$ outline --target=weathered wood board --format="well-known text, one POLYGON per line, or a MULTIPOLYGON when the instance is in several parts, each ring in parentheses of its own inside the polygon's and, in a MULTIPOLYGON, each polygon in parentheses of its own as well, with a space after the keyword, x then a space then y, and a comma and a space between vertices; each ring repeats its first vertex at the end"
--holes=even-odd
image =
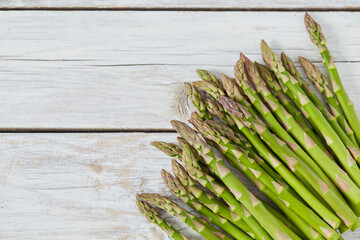
MULTIPOLYGON (((0 11, 0 26, 0 107, 2 114, 0 121, 0 130, 29 131, 65 130, 170 131, 169 119, 187 120, 189 109, 182 82, 197 80, 195 69, 204 68, 219 74, 223 72, 232 75, 232 67, 241 50, 253 60, 261 61, 259 42, 263 37, 279 54, 283 49, 292 57, 303 55, 320 64, 319 54, 308 38, 302 22, 304 12, 282 12, 278 10, 301 9, 343 9, 350 10, 360 8, 360 2, 355 0, 303 1, 234 1, 209 0, 205 1, 112 1, 67 0, 63 1, 42 0, 30 1, 19 0, 13 1, 0 1, 0 9, 12 8, 41 9, 49 8, 70 9, 104 8, 109 9, 149 9, 149 11, 0 11), (177 11, 177 9, 235 9, 274 9, 274 12, 239 11, 218 12, 214 11, 177 11), (172 11, 153 11, 157 9, 168 9, 172 11)), ((0 239, 32 240, 94 239, 168 239, 157 227, 149 223, 136 211, 135 194, 139 192, 156 192, 169 195, 160 178, 160 170, 164 168, 170 171, 170 159, 149 145, 153 140, 176 141, 176 133, 0 133, 1 162, 0 167, 0 239)), ((322 25, 343 80, 345 87, 360 113, 360 52, 358 24, 360 17, 360 12, 313 12, 312 14, 322 25)), ((173 222, 192 239, 202 239, 180 223, 173 222)), ((345 234, 345 240, 360 239, 360 231, 345 234)), ((242 178, 248 187, 255 190, 249 182, 242 178)))
POLYGON ((344 1, 336 0, 320 0, 316 1, 306 0, 301 1, 291 0, 286 1, 276 0, 272 1, 252 0, 244 0, 240 1, 232 0, 211 0, 193 1, 189 0, 177 1, 155 0, 123 0, 121 1, 111 0, 35 0, 31 1, 23 0, 4 0, 0 2, 0 7, 5 8, 35 8, 33 9, 42 8, 102 8, 113 9, 146 8, 152 8, 175 9, 180 8, 191 9, 195 8, 206 9, 216 8, 217 9, 330 9, 344 9, 349 10, 358 8, 360 5, 358 1, 354 0, 348 0, 344 1))
POLYGON ((176 142, 176 133, 154 134, 139 133, 77 134, 22 134, 1 134, 0 139, 0 146, 3 153, 0 168, 0 239, 80 239, 165 239, 163 234, 153 225, 148 223, 137 211, 135 201, 135 193, 148 192, 158 193, 169 195, 169 191, 163 186, 160 174, 161 168, 171 171, 170 158, 165 155, 150 145, 150 141, 161 140, 171 142, 176 142))
MULTIPOLYGON (((162 168, 171 171, 170 158, 165 155, 150 145, 151 141, 161 140, 169 142, 176 142, 176 133, 159 133, 155 134, 143 133, 71 133, 65 134, 51 133, 35 133, 29 134, 21 133, 11 134, 0 134, 0 144, 2 154, 0 168, 0 239, 34 240, 85 239, 166 239, 164 235, 156 226, 149 223, 137 212, 135 201, 135 194, 141 192, 150 192, 170 195, 169 191, 163 186, 160 174, 162 168)), ((360 232, 346 234, 346 239, 360 239, 360 232)), ((244 178, 244 183, 252 190, 256 189, 244 178)), ((186 233, 195 236, 191 231, 185 228, 186 233)), ((175 225, 182 229, 184 225, 175 225)))
MULTIPOLYGON (((0 168, 0 239, 32 240, 87 239, 134 239, 138 240, 153 239, 167 239, 163 233, 154 225, 147 222, 137 211, 135 203, 135 194, 139 192, 153 192, 169 195, 169 191, 163 186, 160 174, 162 168, 171 171, 170 159, 150 145, 150 141, 161 140, 171 142, 176 142, 176 133, 159 133, 155 134, 141 133, 74 133, 64 134, 52 133, 12 134, 0 134, 0 144, 2 154, 0 168)), ((345 239, 360 239, 360 231, 346 235, 345 239)), ((189 229, 183 231, 197 239, 189 229)), ((253 190, 252 185, 243 179, 244 183, 253 190)), ((183 228, 183 224, 176 224, 177 227, 183 228)))
MULTIPOLYGON (((198 80, 194 69, 203 68, 219 73, 232 74, 233 66, 241 50, 253 60, 261 61, 259 42, 263 38, 279 53, 284 49, 292 58, 301 55, 320 62, 320 57, 315 46, 309 40, 303 24, 303 12, 206 12, 78 11, 4 11, 0 15, 0 30, 0 66, 1 82, 0 108, 3 113, 0 122, 0 129, 85 129, 89 130, 110 129, 125 130, 138 129, 155 129, 166 130, 170 129, 169 120, 179 118, 185 119, 187 106, 184 95, 183 82, 198 80)), ((311 14, 321 22, 344 82, 345 87, 360 113, 360 66, 360 44, 360 36, 357 25, 360 20, 360 12, 317 12, 311 14)))

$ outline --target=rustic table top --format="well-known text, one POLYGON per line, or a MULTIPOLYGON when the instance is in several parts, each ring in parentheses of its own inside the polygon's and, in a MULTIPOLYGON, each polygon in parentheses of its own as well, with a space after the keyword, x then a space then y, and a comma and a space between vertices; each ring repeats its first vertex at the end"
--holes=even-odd
MULTIPOLYGON (((285 51, 292 59, 302 55, 321 65, 320 55, 309 39, 303 24, 304 11, 309 11, 321 23, 347 91, 360 115, 360 33, 358 25, 360 20, 360 2, 356 0, 299 1, 221 0, 190 1, 140 0, 107 1, 95 0, 56 0, 16 1, 5 0, 0 2, 0 107, 1 111, 0 126, 0 239, 34 240, 87 239, 168 239, 157 227, 147 222, 136 210, 135 197, 136 192, 156 192, 170 195, 162 184, 160 169, 170 170, 170 159, 149 145, 151 141, 159 140, 175 142, 176 136, 168 122, 172 119, 187 120, 190 110, 182 82, 198 80, 195 71, 198 67, 207 69, 217 74, 223 73, 231 74, 233 65, 242 51, 253 60, 261 61, 259 46, 261 38, 266 40, 276 52, 285 51)), ((345 234, 344 239, 360 239, 360 231, 345 234)), ((184 227, 185 232, 197 239, 195 234, 184 227)), ((250 183, 244 180, 248 188, 255 189, 250 183)))

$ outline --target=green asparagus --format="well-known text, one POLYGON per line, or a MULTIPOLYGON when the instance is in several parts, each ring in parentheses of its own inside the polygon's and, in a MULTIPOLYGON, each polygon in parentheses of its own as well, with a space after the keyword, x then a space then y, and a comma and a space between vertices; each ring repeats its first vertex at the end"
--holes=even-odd
POLYGON ((326 41, 325 37, 321 31, 321 27, 307 12, 304 19, 307 30, 310 36, 311 41, 317 46, 321 55, 323 59, 323 62, 329 74, 333 90, 336 95, 345 114, 346 118, 355 134, 357 140, 360 145, 360 122, 357 116, 353 102, 349 98, 344 88, 332 56, 327 48, 326 41))

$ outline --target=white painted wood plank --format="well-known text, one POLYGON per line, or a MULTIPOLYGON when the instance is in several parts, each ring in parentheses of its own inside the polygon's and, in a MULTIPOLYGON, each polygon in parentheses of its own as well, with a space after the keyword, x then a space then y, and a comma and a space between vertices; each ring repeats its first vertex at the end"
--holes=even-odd
MULTIPOLYGON (((317 61, 321 60, 317 50, 309 40, 303 24, 303 13, 299 12, 117 12, 101 11, 69 12, 49 11, 43 12, 5 11, 0 13, 0 77, 0 108, 3 113, 0 120, 0 128, 71 129, 170 129, 169 120, 186 116, 182 82, 196 80, 195 68, 205 68, 217 73, 224 72, 230 74, 241 50, 254 60, 261 61, 259 42, 263 38, 278 52, 285 50, 292 58, 301 55, 317 61)), ((319 12, 311 14, 321 22, 329 44, 343 78, 344 84, 354 102, 360 102, 360 64, 360 36, 357 25, 360 19, 360 13, 328 12, 319 12)), ((359 114, 360 104, 356 104, 359 114)))
MULTIPOLYGON (((2 153, 2 162, 0 166, 0 239, 34 240, 83 239, 163 239, 167 239, 163 233, 154 225, 149 223, 137 211, 135 203, 135 195, 139 192, 153 192, 169 195, 169 191, 163 186, 160 174, 162 168, 171 171, 170 159, 150 145, 150 141, 161 140, 171 142, 176 142, 176 133, 163 134, 127 133, 87 134, 22 134, 0 134, 0 145, 2 153)), ((360 231, 346 235, 346 239, 360 239, 360 231)), ((257 193, 247 180, 243 178, 244 184, 257 193)), ((176 226, 180 229, 184 227, 175 220, 176 226)), ((190 230, 185 229, 186 234, 194 235, 190 230)))
POLYGON ((248 8, 275 9, 302 9, 306 8, 311 9, 318 9, 339 8, 350 9, 360 6, 359 1, 353 0, 339 1, 341 0, 320 0, 316 1, 306 0, 301 1, 291 0, 286 1, 276 0, 272 1, 254 0, 244 0, 240 1, 234 0, 208 0, 196 1, 186 0, 180 1, 152 0, 124 0, 120 1, 112 0, 39 0, 32 1, 22 0, 4 0, 0 2, 0 7, 11 8, 57 8, 163 8, 167 9, 176 8, 200 8, 204 9, 211 8, 230 9, 239 8, 244 9, 248 8))
MULTIPOLYGON (((137 212, 135 201, 135 194, 141 192, 150 192, 168 195, 171 194, 162 183, 159 171, 163 168, 171 172, 170 159, 150 145, 151 141, 160 140, 172 142, 176 142, 176 135, 172 133, 167 134, 119 133, 115 134, 1 134, 0 139, 0 145, 3 153, 0 169, 0 239, 37 239, 148 239, 167 239, 156 226, 149 223, 137 212)), ((179 229, 185 227, 180 223, 179 229)), ((186 234, 192 234, 188 229, 186 234)), ((244 182, 249 186, 249 181, 244 182)))
MULTIPOLYGON (((135 201, 135 194, 141 192, 151 192, 167 195, 171 194, 162 183, 159 171, 163 168, 171 172, 170 158, 151 146, 150 141, 161 140, 171 142, 176 142, 176 133, 158 134, 133 133, 80 134, 0 134, 0 146, 2 154, 0 168, 0 239, 35 240, 49 240, 72 239, 82 240, 103 239, 132 239, 136 240, 157 239, 167 239, 163 233, 154 225, 148 222, 137 211, 135 201)), ((360 239, 360 231, 354 233, 347 233, 345 239, 360 239)), ((249 187, 255 194, 259 193, 246 179, 242 178, 245 185, 249 187)), ((189 229, 185 229, 185 233, 189 236, 195 236, 189 229)), ((180 230, 185 226, 173 221, 180 230)))

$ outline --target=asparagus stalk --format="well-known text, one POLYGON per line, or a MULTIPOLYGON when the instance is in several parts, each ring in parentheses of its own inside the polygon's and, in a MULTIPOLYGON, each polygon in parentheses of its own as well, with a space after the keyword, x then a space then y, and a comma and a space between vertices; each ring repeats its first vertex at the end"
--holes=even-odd
POLYGON ((177 217, 206 239, 213 240, 217 240, 221 239, 226 240, 232 240, 222 233, 217 231, 217 230, 207 223, 201 220, 194 215, 189 212, 185 209, 179 206, 175 203, 169 198, 158 194, 143 193, 138 195, 137 194, 137 198, 143 201, 165 210, 170 214, 177 217))
POLYGON ((347 121, 343 115, 339 103, 330 89, 327 78, 322 74, 317 66, 313 64, 307 59, 303 57, 298 57, 308 78, 316 87, 323 96, 325 101, 329 107, 333 116, 335 117, 340 125, 345 131, 347 135, 354 144, 359 148, 358 144, 355 137, 353 130, 349 126, 347 121))
MULTIPOLYGON (((246 149, 246 154, 255 159, 258 164, 271 176, 275 179, 283 184, 287 185, 283 178, 269 165, 258 156, 255 149, 244 136, 237 132, 235 132, 230 128, 222 124, 220 124, 214 121, 207 121, 207 124, 212 128, 217 131, 223 136, 227 138, 230 142, 236 146, 241 148, 246 149)), ((191 119, 193 119, 189 121, 202 121, 202 120, 197 114, 193 112, 191 115, 191 119)), ((215 142, 214 142, 208 138, 205 139, 209 142, 210 140, 215 146, 215 142)), ((294 191, 292 192, 296 194, 294 191)))
MULTIPOLYGON (((207 146, 205 142, 187 125, 178 121, 171 121, 172 124, 176 131, 190 143, 194 148, 198 150, 209 166, 214 169, 218 176, 230 190, 234 194, 235 198, 234 200, 240 201, 270 235, 274 239, 300 239, 297 235, 288 228, 278 219, 271 214, 266 208, 261 201, 254 196, 228 168, 225 164, 222 158, 221 158, 207 146)), ((201 172, 197 172, 202 178, 205 175, 201 172)), ((227 190, 223 189, 219 190, 223 192, 227 190)), ((211 185, 211 181, 209 181, 209 185, 211 185)), ((233 201, 229 204, 233 205, 233 201)), ((188 165, 193 163, 187 163, 188 165)))
MULTIPOLYGON (((293 151, 302 159, 329 185, 330 181, 319 166, 314 162, 311 158, 298 144, 289 134, 273 115, 271 112, 263 103, 253 87, 249 83, 245 68, 245 62, 249 62, 244 54, 240 54, 240 58, 234 68, 234 72, 242 88, 245 92, 250 100, 252 104, 257 110, 260 114, 267 122, 272 131, 276 133, 281 139, 287 142, 293 146, 293 151)), ((306 186, 310 189, 312 189, 311 185, 303 178, 301 179, 306 186)), ((302 178, 297 172, 293 173, 299 178, 302 178)), ((253 116, 257 115, 251 114, 253 116)), ((315 194, 317 192, 312 192, 315 194)))
POLYGON ((222 229, 236 239, 240 240, 245 239, 250 240, 251 238, 244 233, 233 225, 226 219, 219 216, 214 213, 208 208, 202 204, 190 193, 183 187, 179 180, 163 169, 161 172, 161 175, 164 182, 173 195, 181 199, 185 203, 205 217, 209 222, 214 224, 222 229))
MULTIPOLYGON (((332 115, 324 106, 320 100, 313 91, 309 88, 308 84, 304 81, 300 75, 299 74, 300 77, 298 78, 294 76, 297 81, 298 79, 298 82, 300 86, 307 95, 309 98, 321 112, 325 118, 329 121, 330 124, 343 142, 348 146, 355 148, 359 151, 357 144, 355 144, 340 125, 337 120, 336 116, 332 115)), ((289 57, 287 57, 287 61, 289 62, 291 61, 289 57)))
POLYGON ((241 110, 243 115, 238 114, 237 117, 241 117, 241 119, 246 126, 248 126, 259 134, 264 141, 268 143, 268 145, 279 157, 283 162, 287 164, 291 171, 297 171, 306 179, 322 198, 325 200, 348 227, 351 227, 360 222, 356 215, 353 211, 343 199, 337 195, 335 191, 327 184, 300 158, 283 142, 270 132, 262 122, 256 120, 251 117, 246 117, 250 115, 243 107, 241 110))
POLYGON ((355 134, 358 144, 360 141, 360 122, 355 111, 354 104, 349 98, 344 88, 340 78, 339 74, 332 57, 326 45, 326 39, 321 31, 321 27, 307 12, 304 17, 306 28, 310 36, 311 41, 317 46, 321 55, 323 59, 323 63, 327 70, 332 84, 333 90, 336 95, 345 114, 347 120, 355 134))
POLYGON ((285 180, 308 204, 315 211, 333 228, 337 228, 340 222, 338 218, 326 207, 322 204, 318 198, 314 197, 314 195, 304 186, 302 182, 293 175, 271 152, 254 132, 252 129, 250 129, 241 121, 242 115, 239 111, 234 111, 235 103, 230 100, 222 96, 221 103, 233 118, 236 123, 238 127, 249 140, 263 158, 265 160, 282 176, 285 180))
MULTIPOLYGON (((198 154, 197 150, 190 145, 184 138, 180 137, 177 138, 177 139, 183 149, 189 149, 191 152, 193 157, 197 159, 198 161, 198 163, 202 171, 217 180, 220 180, 216 175, 214 170, 208 166, 206 164, 203 158, 198 154)), ((182 161, 182 157, 180 160, 182 161)), ((184 153, 184 150, 183 151, 184 153)))
POLYGON ((360 184, 360 170, 355 161, 352 155, 357 155, 358 151, 357 149, 353 149, 348 146, 352 153, 351 155, 348 150, 342 141, 326 119, 316 107, 310 100, 305 93, 299 86, 296 79, 289 75, 282 65, 278 57, 263 40, 261 46, 263 57, 265 61, 276 75, 278 79, 282 84, 286 85, 291 92, 295 96, 293 100, 299 104, 318 127, 322 132, 322 134, 327 141, 328 147, 329 145, 338 158, 342 165, 345 171, 349 174, 352 179, 357 185, 359 188, 360 184))
MULTIPOLYGON (((207 120, 206 123, 213 129, 219 132, 221 136, 223 136, 230 141, 231 144, 237 147, 239 147, 243 149, 246 149, 246 155, 247 155, 255 160, 258 165, 263 169, 273 178, 278 182, 287 187, 288 185, 284 179, 265 161, 258 155, 255 148, 249 143, 247 139, 246 140, 246 144, 238 144, 239 139, 237 142, 236 137, 241 136, 242 140, 240 141, 244 141, 245 138, 235 132, 231 131, 232 130, 228 128, 227 127, 225 131, 224 129, 226 126, 221 125, 216 122, 211 120, 207 120), (250 148, 248 147, 250 144, 250 148)), ((293 189, 289 188, 289 190, 293 195, 298 197, 301 201, 301 199, 298 195, 293 189)))
POLYGON ((292 210, 288 208, 284 202, 280 200, 277 196, 268 189, 261 182, 256 179, 253 179, 254 184, 274 202, 285 214, 300 230, 305 236, 304 239, 311 239, 315 240, 320 239, 325 239, 322 235, 313 228, 302 218, 298 215, 292 210))
MULTIPOLYGON (((180 164, 179 165, 174 159, 172 162, 173 170, 176 176, 180 179, 182 179, 182 184, 186 186, 187 191, 194 195, 201 202, 215 213, 227 219, 246 232, 250 236, 254 238, 255 234, 254 234, 252 229, 235 213, 230 211, 226 206, 215 199, 210 195, 202 190, 196 187, 195 183, 187 174, 180 164)), ((171 157, 175 157, 181 160, 182 158, 182 150, 176 145, 171 143, 159 142, 154 142, 151 144, 171 157)), ((193 156, 200 160, 201 157, 195 152, 191 145, 188 144, 184 138, 178 138, 179 143, 184 147, 189 149, 192 152, 193 156)), ((199 162, 202 171, 206 172, 207 174, 211 174, 207 167, 203 165, 199 162)))
POLYGON ((307 132, 313 132, 311 128, 308 124, 304 118, 302 114, 290 100, 282 91, 282 87, 280 85, 277 81, 276 78, 272 72, 266 67, 256 62, 254 62, 255 66, 257 69, 261 77, 266 84, 266 85, 274 96, 275 96, 284 107, 299 123, 303 125, 306 129, 303 129, 307 132))
POLYGON ((208 119, 212 119, 212 118, 211 114, 209 114, 203 101, 202 102, 202 97, 199 91, 192 85, 188 83, 184 83, 189 96, 194 106, 196 112, 203 118, 208 119))
MULTIPOLYGON (((213 132, 217 132, 219 136, 227 140, 231 144, 237 148, 241 149, 248 156, 254 159, 259 165, 263 166, 265 171, 271 176, 279 182, 280 182, 284 185, 288 186, 282 177, 270 166, 257 155, 256 151, 246 138, 240 134, 231 130, 231 129, 214 121, 208 120, 210 121, 206 121, 207 129, 211 128, 213 132)), ((192 113, 190 121, 201 134, 204 134, 204 130, 202 130, 198 125, 203 123, 203 119, 200 118, 196 113, 192 113)), ((211 140, 210 138, 203 135, 204 139, 212 142, 215 147, 218 147, 217 140, 215 141, 211 140)), ((217 149, 221 152, 222 152, 222 149, 217 149)))
MULTIPOLYGON (((266 85, 271 91, 273 95, 277 98, 282 105, 296 120, 303 128, 303 129, 312 139, 312 140, 331 156, 326 147, 318 138, 318 136, 314 133, 312 129, 309 125, 304 118, 304 116, 290 100, 286 94, 293 97, 290 91, 289 93, 286 88, 280 85, 276 79, 276 76, 266 67, 262 65, 255 62, 255 64, 260 74, 266 85)), ((314 129, 321 137, 321 131, 317 128, 314 129)), ((311 124, 311 126, 315 126, 310 119, 306 118, 311 124)))
POLYGON ((217 181, 216 179, 202 171, 198 163, 198 159, 196 159, 189 148, 185 147, 184 149, 182 162, 186 169, 193 179, 200 183, 203 187, 207 188, 219 197, 223 199, 229 206, 231 210, 237 214, 252 228, 256 238, 263 239, 272 239, 259 223, 256 219, 236 198, 222 183, 221 181, 217 181))
MULTIPOLYGON (((338 166, 336 162, 323 152, 321 148, 305 133, 304 133, 302 128, 295 120, 281 105, 266 87, 265 84, 260 77, 255 67, 250 60, 247 60, 245 64, 249 79, 254 85, 256 90, 263 98, 269 107, 283 124, 286 128, 286 129, 297 141, 312 157, 311 162, 306 162, 314 171, 320 167, 323 169, 317 172, 324 182, 325 181, 335 192, 337 189, 331 186, 332 182, 326 177, 328 176, 351 202, 356 205, 360 204, 360 190, 357 186, 351 179, 346 172, 345 172, 338 166), (326 176, 322 175, 322 170, 328 175, 326 176)), ((293 144, 289 144, 289 148, 293 148, 293 144)))
POLYGON ((274 116, 269 110, 263 103, 258 95, 257 95, 255 90, 249 83, 248 77, 245 70, 245 62, 247 58, 242 54, 240 54, 240 59, 236 64, 234 68, 234 72, 240 86, 244 91, 248 97, 251 103, 266 121, 271 129, 283 140, 288 141, 298 148, 294 151, 302 158, 310 162, 312 161, 311 159, 305 152, 288 133, 281 125, 274 116))
POLYGON ((150 205, 143 201, 137 198, 136 202, 138 207, 139 212, 146 217, 148 221, 153 223, 159 226, 167 235, 175 240, 191 240, 185 236, 175 229, 171 224, 167 222, 162 218, 160 216, 156 209, 150 206, 150 205))
POLYGON ((218 146, 218 150, 228 159, 230 163, 240 171, 252 181, 256 179, 265 185, 264 189, 267 189, 280 198, 283 205, 285 201, 288 207, 308 222, 318 231, 328 239, 339 239, 339 234, 335 231, 326 223, 321 219, 310 209, 300 201, 289 191, 288 187, 279 183, 269 175, 260 167, 259 167, 254 159, 247 157, 244 150, 231 144, 229 140, 222 136, 207 124, 207 122, 192 119, 191 123, 196 127, 203 136, 215 142, 218 146))
MULTIPOLYGON (((173 159, 172 164, 172 168, 175 175, 185 189, 195 197, 200 202, 210 209, 216 214, 228 220, 248 234, 250 237, 255 238, 255 235, 252 229, 241 217, 241 216, 234 212, 228 207, 220 201, 216 199, 215 195, 205 191, 198 187, 197 187, 195 182, 189 175, 183 167, 183 166, 173 159)), ((252 218, 251 222, 257 222, 251 215, 247 218, 252 218)))

